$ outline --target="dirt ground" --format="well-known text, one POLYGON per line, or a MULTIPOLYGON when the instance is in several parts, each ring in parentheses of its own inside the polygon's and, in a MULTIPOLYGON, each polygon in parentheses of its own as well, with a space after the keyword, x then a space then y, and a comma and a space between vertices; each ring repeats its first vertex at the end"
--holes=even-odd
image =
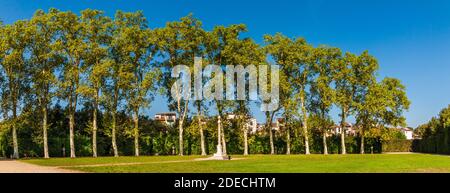
POLYGON ((12 160, 0 160, 0 173, 79 173, 78 171, 74 171, 65 169, 61 169, 56 167, 52 167, 40 166, 26 163, 18 161, 12 160))

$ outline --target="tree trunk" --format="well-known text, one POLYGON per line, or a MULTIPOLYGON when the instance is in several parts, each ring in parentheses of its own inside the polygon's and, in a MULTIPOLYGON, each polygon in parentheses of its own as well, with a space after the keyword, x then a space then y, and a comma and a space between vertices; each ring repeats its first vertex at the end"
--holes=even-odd
POLYGON ((116 133, 117 117, 116 119, 117 111, 117 107, 119 96, 119 89, 117 85, 117 82, 113 83, 115 84, 114 93, 112 115, 112 132, 111 130, 112 136, 112 144, 114 155, 114 157, 119 157, 117 144, 116 139, 116 133))
POLYGON ((323 131, 323 138, 322 136, 323 142, 323 152, 326 156, 328 154, 327 141, 326 137, 327 138, 326 134, 327 136, 325 129, 323 131))
POLYGON ((287 127, 286 132, 286 144, 287 148, 286 153, 288 155, 290 155, 290 128, 289 130, 287 126, 286 129, 287 127))
POLYGON ((74 124, 75 118, 76 107, 77 101, 77 95, 76 93, 74 97, 73 94, 77 88, 73 86, 72 88, 71 86, 71 90, 69 98, 69 132, 70 150, 70 156, 71 158, 75 158, 76 157, 75 153, 74 134, 74 130, 75 122, 74 124))
POLYGON ((13 109, 13 123, 12 128, 13 146, 13 158, 18 160, 19 156, 18 142, 16 125, 17 117, 17 106, 16 95, 13 89, 11 89, 11 94, 13 109))
POLYGON ((360 154, 365 154, 364 147, 365 149, 364 145, 365 141, 364 137, 365 139, 364 134, 364 127, 361 127, 361 131, 360 133, 361 139, 360 150, 360 154))
MULTIPOLYGON (((177 102, 177 109, 179 116, 179 126, 178 124, 179 130, 179 155, 182 156, 184 155, 184 147, 183 134, 184 130, 183 126, 184 120, 185 119, 188 107, 188 101, 183 101, 185 102, 183 111, 182 112, 181 105, 182 105, 181 100, 182 100, 181 91, 179 92, 181 93, 177 93, 177 98, 176 96, 177 102)), ((178 86, 176 82, 175 85, 175 87, 178 91, 178 86)))
POLYGON ((47 105, 45 104, 42 110, 43 110, 43 137, 44 153, 44 158, 49 158, 48 143, 48 136, 47 131, 48 127, 47 122, 47 105))
POLYGON ((185 155, 183 153, 184 149, 183 142, 183 119, 180 115, 179 123, 178 127, 179 125, 179 155, 181 156, 185 155))
MULTIPOLYGON (((219 124, 218 125, 220 132, 221 130, 220 135, 222 137, 219 137, 220 142, 222 143, 222 154, 225 155, 227 154, 226 144, 224 131, 222 121, 221 121, 217 123, 219 124)), ((222 112, 222 105, 220 101, 216 101, 216 106, 218 113, 219 118, 221 118, 222 112)))
POLYGON ((301 95, 300 99, 302 111, 303 119, 303 130, 305 146, 305 154, 310 154, 309 143, 308 130, 307 121, 308 117, 305 105, 304 97, 302 96, 301 95))
POLYGON ((204 156, 208 154, 206 154, 205 141, 204 132, 202 126, 200 126, 200 130, 201 146, 201 155, 204 156))
POLYGON ((221 130, 222 146, 223 151, 222 149, 222 151, 223 155, 227 155, 227 150, 226 145, 225 134, 222 122, 220 123, 221 125, 221 130))
POLYGON ((119 157, 117 145, 116 140, 116 114, 115 109, 112 114, 112 132, 111 130, 112 136, 112 148, 113 146, 114 157, 119 157))
POLYGON ((135 152, 135 156, 139 156, 139 123, 138 125, 139 121, 139 118, 138 109, 135 109, 134 112, 133 120, 134 122, 134 140, 135 152))
POLYGON ((93 157, 97 157, 97 123, 98 99, 98 91, 97 89, 96 97, 94 102, 93 117, 93 124, 92 141, 92 145, 93 157))
POLYGON ((201 142, 201 155, 203 156, 207 155, 206 153, 205 144, 205 140, 203 128, 201 118, 202 111, 201 108, 201 104, 199 103, 197 107, 197 117, 199 126, 199 130, 201 142))
POLYGON ((270 154, 273 155, 275 154, 273 138, 273 132, 271 126, 269 126, 269 131, 270 143, 270 147, 271 151, 270 154))
POLYGON ((248 155, 248 130, 246 129, 245 128, 243 132, 244 142, 244 155, 248 155))
POLYGON ((270 147, 271 151, 270 154, 275 154, 273 138, 272 125, 271 126, 272 122, 272 115, 271 117, 270 112, 266 112, 266 123, 269 134, 270 147))
POLYGON ((342 110, 341 119, 342 117, 341 124, 341 137, 340 135, 341 139, 341 154, 346 154, 345 137, 345 129, 346 115, 347 117, 346 113, 346 109, 344 107, 342 110))
MULTIPOLYGON (((71 96, 69 102, 69 114, 70 112, 69 118, 70 138, 70 142, 71 158, 76 158, 74 137, 75 115, 77 107, 77 103, 78 95, 76 90, 77 90, 79 82, 79 74, 77 74, 75 78, 74 82, 72 82, 73 86, 72 84, 70 95, 71 96)), ((75 62, 77 69, 79 66, 79 61, 75 62)))
POLYGON ((70 156, 71 158, 75 158, 76 157, 75 152, 74 135, 74 116, 73 112, 70 112, 69 119, 69 127, 70 131, 69 135, 70 141, 70 156))
POLYGON ((217 132, 218 130, 217 136, 218 144, 217 142, 218 148, 217 154, 218 153, 220 152, 218 151, 223 151, 223 148, 221 148, 221 142, 222 144, 221 138, 222 134, 221 136, 221 118, 219 114, 218 118, 217 123, 218 121, 217 127, 218 125, 218 129, 217 132))
POLYGON ((13 148, 14 150, 13 155, 13 159, 19 159, 19 157, 18 143, 17 136, 16 127, 15 122, 12 127, 13 143, 13 148))

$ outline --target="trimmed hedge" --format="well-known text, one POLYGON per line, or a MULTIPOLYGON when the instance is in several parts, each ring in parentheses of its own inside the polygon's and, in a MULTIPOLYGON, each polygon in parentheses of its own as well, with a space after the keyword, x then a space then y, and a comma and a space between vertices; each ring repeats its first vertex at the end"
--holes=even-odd
POLYGON ((413 150, 413 140, 389 140, 391 141, 386 141, 382 142, 382 152, 412 152, 413 150))
POLYGON ((417 152, 427 153, 440 154, 450 154, 450 145, 448 141, 444 137, 436 136, 432 136, 427 138, 419 140, 415 140, 413 146, 414 151, 417 152))
POLYGON ((434 136, 425 139, 405 140, 396 140, 386 141, 382 143, 382 151, 383 153, 390 152, 418 152, 422 153, 445 154, 450 154, 450 144, 446 144, 444 139, 440 139, 434 136))

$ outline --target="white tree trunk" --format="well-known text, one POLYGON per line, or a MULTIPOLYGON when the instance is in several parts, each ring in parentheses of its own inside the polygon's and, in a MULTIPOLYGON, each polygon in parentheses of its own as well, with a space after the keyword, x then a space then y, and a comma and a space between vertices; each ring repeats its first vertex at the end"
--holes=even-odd
POLYGON ((286 154, 289 155, 291 154, 290 149, 290 130, 288 129, 286 129, 286 144, 287 142, 286 146, 287 146, 286 154))
MULTIPOLYGON (((70 93, 71 95, 69 98, 69 127, 70 149, 70 156, 71 158, 75 158, 76 156, 75 149, 74 136, 75 116, 77 101, 77 94, 74 95, 76 96, 72 96, 72 93, 70 93)), ((74 92, 76 91, 71 91, 74 92)))
POLYGON ((218 125, 217 123, 218 127, 218 131, 217 136, 218 144, 217 142, 218 148, 218 152, 219 154, 219 150, 222 151, 223 151, 223 148, 221 148, 221 142, 222 144, 221 135, 222 137, 221 132, 221 118, 219 114, 218 119, 218 125), (219 147, 220 145, 220 148, 219 147))
POLYGON ((204 156, 206 155, 205 140, 203 128, 200 116, 200 112, 198 115, 198 118, 199 130, 201 142, 200 146, 201 144, 201 155, 204 156))
POLYGON ((44 158, 49 158, 48 141, 47 126, 48 128, 47 121, 47 109, 46 104, 43 108, 43 137, 44 153, 44 158))
POLYGON ((301 101, 301 105, 303 118, 303 130, 305 146, 305 154, 310 154, 309 143, 308 130, 307 121, 308 117, 305 105, 304 96, 300 97, 301 101))
POLYGON ((206 154, 205 141, 204 132, 202 127, 200 125, 200 130, 201 146, 201 155, 204 156, 208 154, 206 154))
POLYGON ((346 154, 345 137, 345 130, 346 114, 346 110, 344 109, 342 109, 342 115, 341 113, 342 118, 341 125, 341 154, 346 154))
POLYGON ((221 127, 221 132, 222 146, 223 151, 222 149, 222 151, 223 155, 227 155, 227 150, 226 145, 225 134, 222 122, 219 124, 221 124, 220 129, 221 127))
POLYGON ((14 123, 12 127, 13 143, 13 148, 14 152, 13 153, 13 157, 14 159, 18 159, 19 157, 18 143, 17 134, 16 127, 14 123))
POLYGON ((245 128, 243 132, 244 140, 244 155, 248 155, 248 130, 246 129, 245 128))
POLYGON ((112 144, 114 155, 114 157, 119 157, 117 145, 116 140, 116 113, 114 109, 114 112, 112 114, 112 132, 111 130, 112 134, 112 144))
POLYGON ((178 124, 179 128, 179 155, 181 156, 185 155, 182 153, 184 152, 183 137, 183 120, 180 116, 179 125, 178 124))
POLYGON ((323 142, 323 152, 326 156, 328 154, 327 141, 326 137, 327 139, 327 135, 325 130, 323 133, 323 138, 322 136, 323 142))
POLYGON ((202 114, 201 103, 198 103, 197 110, 197 119, 199 127, 200 140, 201 150, 201 155, 203 156, 207 155, 206 153, 205 140, 203 127, 201 117, 202 119, 202 114))
POLYGON ((361 137, 360 152, 360 154, 365 154, 364 145, 365 141, 364 132, 364 127, 361 127, 361 134, 360 132, 361 137))
POLYGON ((269 140, 270 150, 271 148, 270 154, 275 154, 273 138, 272 123, 272 119, 273 119, 271 115, 270 116, 270 112, 266 112, 266 126, 269 133, 269 140))
POLYGON ((14 92, 11 95, 12 100, 13 98, 13 123, 12 128, 13 146, 13 158, 18 160, 19 156, 18 140, 17 135, 16 123, 17 119, 17 106, 15 98, 16 98, 14 92))
MULTIPOLYGON (((92 141, 92 145, 93 157, 97 157, 97 125, 97 102, 94 102, 93 119, 93 124, 92 141)), ((97 100, 96 98, 95 100, 97 100)))
POLYGON ((134 138, 135 152, 135 156, 139 156, 139 125, 139 117, 138 110, 136 110, 135 109, 133 118, 134 124, 134 138))
POLYGON ((112 144, 114 155, 114 157, 119 157, 117 144, 116 139, 116 133, 117 117, 116 119, 117 113, 117 107, 119 95, 119 90, 117 84, 117 82, 113 83, 115 84, 114 92, 112 116, 112 132, 111 130, 112 136, 112 144))
POLYGON ((71 158, 75 158, 76 157, 75 152, 74 135, 74 116, 72 111, 69 116, 69 128, 70 132, 69 134, 70 142, 70 156, 71 158))
POLYGON ((271 151, 270 153, 271 155, 275 154, 273 137, 273 132, 271 126, 269 126, 269 130, 270 144, 271 151))

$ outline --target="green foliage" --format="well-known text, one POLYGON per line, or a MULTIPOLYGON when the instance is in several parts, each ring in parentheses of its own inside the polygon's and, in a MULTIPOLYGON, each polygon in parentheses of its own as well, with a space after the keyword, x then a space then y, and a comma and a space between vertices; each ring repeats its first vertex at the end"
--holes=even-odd
POLYGON ((421 125, 415 130, 415 134, 419 136, 421 139, 415 141, 414 147, 415 151, 429 153, 450 154, 450 127, 449 123, 450 117, 450 105, 446 108, 442 109, 438 116, 431 119, 427 124, 421 125))
MULTIPOLYGON (((0 154, 7 157, 20 144, 20 151, 23 156, 42 156, 47 136, 48 150, 51 156, 81 155, 89 156, 96 143, 99 155, 114 155, 116 149, 120 155, 129 155, 140 150, 146 155, 169 155, 177 153, 201 154, 198 119, 190 116, 188 109, 195 104, 198 116, 206 116, 209 108, 215 105, 217 114, 223 116, 230 112, 240 115, 237 120, 223 120, 224 149, 228 148, 229 154, 240 154, 244 152, 245 134, 249 134, 248 139, 249 153, 287 153, 289 144, 291 153, 309 153, 310 145, 313 153, 321 153, 324 148, 321 137, 325 136, 330 153, 340 153, 339 138, 329 135, 328 129, 335 124, 330 119, 330 109, 335 105, 344 110, 343 121, 347 116, 355 115, 361 128, 360 136, 347 138, 346 146, 351 153, 358 151, 358 139, 372 151, 378 152, 380 142, 400 137, 386 128, 405 124, 403 113, 409 106, 404 87, 399 80, 390 77, 377 82, 378 62, 367 51, 358 56, 350 53, 342 54, 339 48, 322 46, 314 47, 302 38, 290 38, 281 34, 264 36, 264 46, 243 35, 247 30, 246 25, 215 26, 210 32, 204 29, 200 20, 191 14, 176 21, 167 23, 164 27, 150 29, 147 20, 142 12, 117 12, 112 19, 99 10, 82 10, 80 14, 52 9, 47 12, 38 9, 31 19, 18 21, 9 25, 0 24, 0 114, 2 118, 0 125, 0 154), (198 101, 193 105, 179 96, 172 97, 170 89, 177 79, 171 77, 170 69, 182 63, 193 69, 194 57, 203 57, 203 64, 228 65, 268 65, 271 60, 280 66, 280 108, 266 114, 268 124, 278 115, 285 117, 284 127, 276 132, 270 132, 269 127, 255 134, 246 133, 244 126, 245 119, 252 114, 249 101, 198 101), (164 91, 170 109, 178 112, 178 122, 173 126, 162 125, 141 114, 145 109, 150 107, 158 91, 164 91), (97 142, 92 142, 94 133, 98 133, 97 142), (18 138, 11 137, 17 132, 18 138), (310 144, 305 145, 310 137, 310 144)), ((436 144, 444 152, 448 152, 448 128, 450 124, 450 111, 443 111, 440 116, 421 129, 422 135, 440 141, 436 144)), ((207 153, 215 152, 217 135, 217 119, 213 115, 202 128, 207 153)))
POLYGON ((272 155, 255 155, 245 156, 233 155, 232 158, 245 158, 240 160, 237 159, 229 162, 221 161, 194 161, 200 156, 158 156, 124 157, 116 158, 112 157, 71 159, 67 158, 43 159, 36 159, 24 160, 25 162, 35 164, 47 166, 72 166, 70 169, 92 172, 143 173, 182 173, 189 172, 202 174, 203 173, 216 173, 220 172, 229 173, 350 173, 408 173, 427 172, 445 173, 450 171, 449 158, 446 156, 439 156, 424 154, 392 155, 383 154, 375 155, 272 155), (84 165, 103 164, 105 166, 95 167, 88 167, 84 165), (141 164, 131 164, 127 165, 126 163, 143 163, 141 164))
POLYGON ((411 152, 413 147, 413 141, 411 140, 389 140, 391 141, 386 141, 382 143, 382 152, 411 152))

